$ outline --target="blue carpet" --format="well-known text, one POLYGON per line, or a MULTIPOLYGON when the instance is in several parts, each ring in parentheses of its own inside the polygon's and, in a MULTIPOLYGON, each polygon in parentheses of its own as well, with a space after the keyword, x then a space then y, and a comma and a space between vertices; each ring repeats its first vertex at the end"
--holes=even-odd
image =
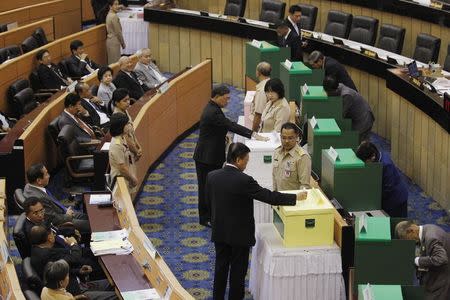
MULTIPOLYGON (((214 248, 210 240, 210 230, 198 225, 197 200, 197 182, 194 163, 192 157, 198 136, 198 130, 195 130, 172 150, 155 170, 149 174, 139 198, 136 211, 141 226, 155 245, 182 286, 197 299, 212 299, 212 287, 214 268, 214 248)), ((450 232, 450 218, 437 202, 425 194, 419 186, 403 175, 404 179, 408 186, 409 193, 408 216, 421 224, 427 223, 436 224, 450 232)), ((231 87, 231 100, 225 112, 228 117, 236 121, 239 115, 243 115, 243 91, 231 87)), ((61 172, 51 179, 50 188, 53 193, 63 199, 67 199, 67 192, 58 187, 62 186, 62 176, 61 172)), ((388 141, 374 134, 370 139, 385 151, 390 152, 390 145, 388 141)), ((11 251, 14 261, 20 263, 12 238, 10 237, 12 247, 11 251)), ((10 226, 15 223, 15 217, 10 217, 9 222, 10 226)), ((251 299, 251 295, 247 292, 246 299, 251 299)))

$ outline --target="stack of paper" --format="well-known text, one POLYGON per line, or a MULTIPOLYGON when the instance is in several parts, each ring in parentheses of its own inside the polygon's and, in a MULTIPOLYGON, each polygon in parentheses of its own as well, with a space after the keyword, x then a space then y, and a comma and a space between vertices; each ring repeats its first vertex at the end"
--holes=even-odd
POLYGON ((118 239, 101 241, 95 242, 91 242, 90 245, 92 251, 95 256, 108 255, 108 254, 123 255, 128 255, 133 251, 133 247, 131 243, 126 239, 118 239))
POLYGON ((124 229, 120 229, 122 230, 107 231, 101 232, 92 232, 91 236, 91 240, 92 242, 96 242, 110 240, 120 240, 127 239, 128 237, 128 230, 124 229))
POLYGON ((103 194, 92 194, 90 195, 89 204, 94 205, 110 204, 111 202, 111 194, 107 193, 103 194))

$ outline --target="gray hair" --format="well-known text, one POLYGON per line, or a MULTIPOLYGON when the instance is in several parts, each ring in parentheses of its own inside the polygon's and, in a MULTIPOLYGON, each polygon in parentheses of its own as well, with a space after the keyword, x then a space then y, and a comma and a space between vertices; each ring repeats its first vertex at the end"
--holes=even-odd
POLYGON ((64 280, 69 273, 69 266, 68 264, 65 260, 61 259, 54 262, 49 262, 46 266, 44 270, 44 285, 48 288, 53 289, 57 289, 62 288, 58 285, 60 281, 64 280))
POLYGON ((398 238, 403 239, 407 239, 407 234, 409 229, 416 224, 412 221, 411 220, 407 221, 402 221, 397 224, 395 228, 395 232, 398 238))
POLYGON ((128 56, 121 56, 118 61, 119 66, 121 66, 126 62, 130 59, 129 58, 128 56))
POLYGON ((317 63, 320 60, 324 58, 324 55, 319 51, 315 50, 309 55, 308 60, 309 64, 317 63))
POLYGON ((151 54, 151 50, 148 48, 143 48, 138 50, 137 49, 136 56, 140 57, 146 52, 150 52, 151 54))
POLYGON ((263 61, 258 64, 256 68, 257 72, 258 72, 262 75, 266 77, 269 77, 271 73, 272 69, 271 65, 267 62, 263 61))

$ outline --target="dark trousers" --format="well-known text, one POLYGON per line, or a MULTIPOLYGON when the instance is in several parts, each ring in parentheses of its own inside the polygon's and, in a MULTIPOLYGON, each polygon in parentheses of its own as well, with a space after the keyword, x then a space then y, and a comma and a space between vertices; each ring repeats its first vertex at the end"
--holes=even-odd
POLYGON ((206 182, 208 173, 215 170, 222 168, 222 165, 211 165, 195 161, 198 184, 198 201, 199 223, 205 225, 211 219, 210 212, 210 206, 206 198, 206 182))
POLYGON ((250 247, 235 246, 227 245, 229 244, 215 242, 215 248, 216 254, 214 278, 213 297, 214 300, 224 300, 228 276, 229 273, 230 286, 228 300, 240 300, 244 298, 245 292, 245 277, 248 269, 249 253, 250 247))

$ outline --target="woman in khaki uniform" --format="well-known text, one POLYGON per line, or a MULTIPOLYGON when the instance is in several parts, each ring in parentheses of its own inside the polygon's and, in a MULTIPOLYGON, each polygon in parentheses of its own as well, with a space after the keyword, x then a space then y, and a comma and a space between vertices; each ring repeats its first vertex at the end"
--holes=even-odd
POLYGON ((118 61, 121 55, 120 47, 121 48, 125 49, 126 47, 122 33, 122 29, 119 18, 116 13, 120 10, 119 0, 110 0, 108 1, 110 9, 106 17, 106 28, 107 32, 106 47, 108 59, 108 64, 114 63, 118 61))
POLYGON ((119 113, 117 114, 113 114, 110 119, 110 133, 112 137, 109 152, 110 174, 111 179, 113 180, 118 176, 123 176, 127 182, 130 195, 133 197, 137 190, 137 182, 135 161, 134 156, 129 147, 126 137, 131 129, 131 125, 129 123, 129 118, 124 114, 119 113))
POLYGON ((276 78, 268 80, 264 88, 268 101, 265 107, 261 118, 262 124, 260 132, 280 132, 281 126, 285 123, 289 121, 290 113, 290 108, 288 103, 284 96, 285 93, 283 84, 280 79, 276 78))

